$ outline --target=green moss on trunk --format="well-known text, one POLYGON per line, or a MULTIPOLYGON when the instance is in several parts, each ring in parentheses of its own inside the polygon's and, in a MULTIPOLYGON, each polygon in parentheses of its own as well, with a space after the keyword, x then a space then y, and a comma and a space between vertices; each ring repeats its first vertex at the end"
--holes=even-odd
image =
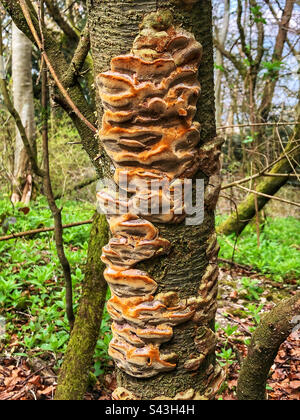
POLYGON ((296 324, 291 321, 300 313, 300 292, 296 296, 282 303, 265 316, 253 336, 248 355, 242 367, 238 385, 238 396, 239 400, 266 400, 266 384, 269 372, 277 354, 280 346, 288 337, 291 333, 296 324))
POLYGON ((82 400, 87 389, 90 369, 92 364, 95 348, 99 335, 106 295, 107 285, 103 277, 104 265, 101 260, 101 254, 102 248, 108 241, 108 228, 105 216, 101 215, 97 215, 93 224, 90 239, 85 277, 83 288, 83 292, 78 313, 60 374, 55 400, 82 400))

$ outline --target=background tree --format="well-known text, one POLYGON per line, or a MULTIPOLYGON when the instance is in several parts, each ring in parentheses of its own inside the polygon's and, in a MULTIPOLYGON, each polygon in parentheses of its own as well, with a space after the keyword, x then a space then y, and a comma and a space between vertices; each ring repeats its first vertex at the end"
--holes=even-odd
MULTIPOLYGON (((21 118, 22 123, 25 128, 27 137, 32 147, 36 154, 35 133, 34 104, 33 93, 32 70, 32 43, 13 23, 12 28, 12 69, 13 91, 13 98, 14 106, 21 118)), ((20 134, 16 126, 16 135, 14 155, 14 165, 11 200, 13 203, 22 202, 27 205, 30 201, 32 192, 32 179, 33 175, 30 162, 20 134)))
MULTIPOLYGON (((216 121, 217 127, 221 126, 222 120, 223 103, 222 92, 222 81, 224 74, 224 56, 218 48, 216 51, 215 69, 216 68, 215 94, 216 100, 216 121)), ((218 44, 224 49, 228 33, 230 20, 230 0, 224 0, 223 25, 220 31, 218 25, 215 25, 215 34, 218 44)))

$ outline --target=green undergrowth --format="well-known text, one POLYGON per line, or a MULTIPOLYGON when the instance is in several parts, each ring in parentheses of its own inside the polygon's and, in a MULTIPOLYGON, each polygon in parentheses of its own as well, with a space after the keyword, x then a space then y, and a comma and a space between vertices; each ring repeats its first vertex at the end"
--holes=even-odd
POLYGON ((234 254, 234 261, 239 264, 248 265, 269 277, 274 281, 281 282, 292 280, 296 280, 300 285, 300 220, 290 217, 285 218, 277 218, 273 219, 269 218, 261 229, 260 238, 260 247, 258 247, 256 228, 249 225, 238 239, 234 234, 228 237, 220 236, 219 241, 221 247, 220 258, 231 260, 234 254))
MULTIPOLYGON (((61 267, 56 253, 53 232, 49 232, 20 239, 15 239, 0 243, 0 327, 2 324, 2 336, 0 336, 0 355, 27 356, 43 357, 48 354, 55 357, 60 365, 61 357, 65 351, 69 336, 69 328, 65 312, 65 296, 64 281, 61 267)), ((0 199, 0 218, 2 229, 0 236, 40 228, 53 226, 53 220, 46 201, 42 198, 31 204, 29 213, 21 206, 12 207, 8 199, 0 199)), ((64 230, 64 237, 66 254, 72 268, 72 276, 74 292, 74 306, 76 310, 81 292, 81 285, 84 277, 84 273, 90 229, 90 224, 64 230)), ((94 206, 85 202, 65 201, 57 203, 63 207, 62 215, 64 224, 92 219, 95 210, 94 206)), ((99 374, 103 366, 103 361, 107 362, 107 349, 110 336, 107 312, 104 317, 101 335, 95 355, 96 365, 95 367, 99 374)))
MULTIPOLYGON (((57 359, 57 365, 60 365, 69 337, 69 328, 65 313, 65 295, 63 274, 57 257, 52 231, 40 235, 0 242, 0 356, 51 357, 57 359)), ((258 250, 255 230, 249 226, 238 240, 235 255, 235 261, 242 264, 248 264, 277 281, 300 278, 300 221, 293 218, 285 219, 269 219, 261 234, 261 246, 258 250)), ((27 209, 20 206, 12 207, 8 197, 3 196, 0 200, 0 236, 17 232, 53 226, 53 221, 47 204, 44 198, 40 198, 27 209)), ((76 310, 79 301, 86 262, 90 225, 64 230, 66 253, 71 265, 74 293, 74 305, 76 310)), ((91 219, 95 209, 93 204, 79 201, 63 201, 58 203, 63 209, 62 215, 64 224, 91 219)), ((110 360, 107 355, 108 345, 111 338, 109 315, 105 312, 95 356, 95 372, 97 376, 103 373, 110 360)), ((231 259, 235 242, 235 237, 224 238, 220 236, 221 258, 231 259)), ((261 294, 256 285, 242 284, 251 298, 261 294)))

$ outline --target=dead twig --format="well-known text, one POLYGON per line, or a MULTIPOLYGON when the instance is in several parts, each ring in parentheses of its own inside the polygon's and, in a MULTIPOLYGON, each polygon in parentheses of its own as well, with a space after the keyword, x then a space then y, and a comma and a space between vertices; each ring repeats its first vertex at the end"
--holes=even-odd
POLYGON ((283 126, 296 125, 300 125, 300 122, 284 122, 280 123, 249 123, 245 124, 233 125, 217 127, 217 130, 223 130, 237 128, 255 127, 268 126, 283 126))
POLYGON ((246 191, 253 194, 266 198, 278 201, 295 206, 300 208, 300 203, 293 202, 289 200, 284 199, 266 194, 253 190, 247 188, 240 185, 236 185, 236 187, 246 191))
MULTIPOLYGON (((232 187, 240 185, 264 176, 281 177, 285 177, 296 176, 293 174, 276 174, 266 172, 269 171, 273 166, 279 162, 284 159, 286 159, 286 155, 282 155, 277 159, 259 172, 251 176, 242 179, 223 186, 222 185, 222 190, 228 189, 232 187)), ((300 145, 298 145, 288 152, 285 153, 290 154, 291 154, 295 151, 300 148, 300 145)))
POLYGON ((257 273, 257 271, 251 267, 250 266, 237 263, 235 261, 221 258, 218 258, 218 260, 219 262, 227 264, 244 270, 250 273, 257 273))
MULTIPOLYGON (((51 227, 47 228, 41 228, 28 231, 26 231, 18 233, 14 233, 6 236, 0 237, 0 242, 21 238, 28 236, 36 235, 42 233, 52 232, 56 229, 54 227, 51 227)), ((92 224, 93 220, 88 220, 86 221, 78 222, 70 224, 64 225, 62 227, 63 229, 67 229, 71 228, 85 225, 90 224, 92 224)))

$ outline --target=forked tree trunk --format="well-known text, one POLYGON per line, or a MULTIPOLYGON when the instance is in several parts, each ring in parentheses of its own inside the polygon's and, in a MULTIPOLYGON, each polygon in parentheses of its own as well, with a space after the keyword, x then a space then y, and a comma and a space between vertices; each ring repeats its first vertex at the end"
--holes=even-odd
MULTIPOLYGON (((27 136, 33 146, 35 143, 35 133, 34 110, 32 72, 32 44, 24 34, 13 23, 12 28, 12 68, 13 90, 13 97, 14 105, 20 116, 23 124, 26 130, 27 136)), ((18 129, 16 129, 15 151, 11 201, 14 203, 22 201, 25 205, 30 202, 32 190, 32 174, 29 160, 20 135, 18 129)))
MULTIPOLYGON (((205 221, 200 225, 188 227, 184 224, 158 225, 160 236, 170 242, 172 247, 169 255, 144 262, 136 267, 147 273, 158 285, 158 293, 177 293, 182 301, 195 301, 193 318, 179 326, 173 327, 174 335, 172 340, 162 345, 160 349, 162 353, 173 353, 177 364, 176 368, 167 373, 161 373, 154 377, 146 378, 138 378, 121 370, 117 373, 119 387, 114 395, 115 399, 203 399, 213 398, 221 380, 221 375, 216 366, 214 324, 216 308, 218 268, 216 264, 218 249, 215 232, 215 207, 220 186, 219 167, 220 141, 216 140, 214 88, 213 72, 212 5, 210 0, 188 1, 166 0, 159 5, 171 11, 177 24, 193 34, 202 43, 204 55, 200 66, 199 77, 202 88, 196 119, 202 124, 200 149, 201 169, 195 178, 205 178, 205 221)), ((89 1, 89 22, 93 55, 96 74, 110 69, 110 62, 113 57, 130 52, 134 40, 139 33, 139 26, 148 14, 157 10, 157 1, 149 0, 109 0, 104 2, 100 0, 89 1)), ((161 8, 154 17, 156 23, 164 21, 161 8)), ((104 111, 101 102, 98 97, 98 113, 100 122, 104 111)), ((106 173, 110 174, 110 165, 105 157, 106 173)))

